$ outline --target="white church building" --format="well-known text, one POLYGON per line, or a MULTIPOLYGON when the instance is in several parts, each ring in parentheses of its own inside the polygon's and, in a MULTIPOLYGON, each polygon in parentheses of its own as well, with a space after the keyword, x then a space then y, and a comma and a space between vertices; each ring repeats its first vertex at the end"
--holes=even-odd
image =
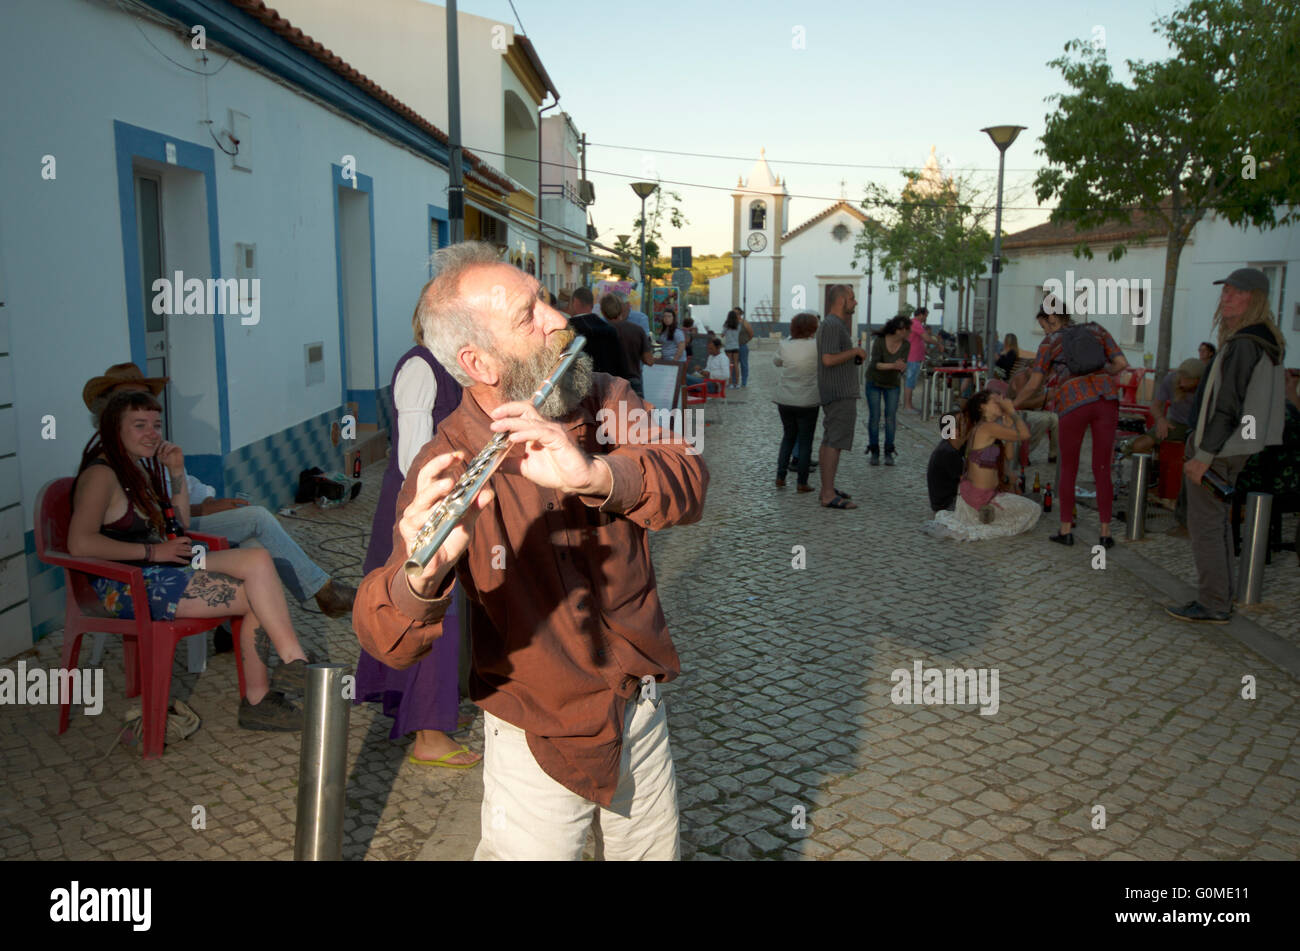
POLYGON ((876 265, 869 283, 867 260, 853 264, 854 245, 867 215, 844 196, 791 228, 791 200, 786 181, 773 174, 762 150, 747 178, 738 179, 733 198, 733 272, 711 279, 706 327, 720 331, 728 308, 743 307, 757 334, 787 333, 792 316, 804 311, 825 314, 828 287, 842 282, 853 287, 858 303, 851 330, 855 338, 867 329, 868 319, 876 327, 898 312, 898 295, 876 265))

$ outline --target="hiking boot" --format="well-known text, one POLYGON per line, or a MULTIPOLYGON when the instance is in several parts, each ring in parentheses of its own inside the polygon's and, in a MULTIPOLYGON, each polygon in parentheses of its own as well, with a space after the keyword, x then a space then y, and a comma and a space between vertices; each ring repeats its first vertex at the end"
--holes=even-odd
POLYGON ((895 453, 891 451, 886 451, 884 457, 884 465, 889 466, 895 466, 895 453))
POLYGON ((276 690, 270 690, 257 705, 253 705, 245 698, 241 700, 238 716, 238 724, 242 729, 258 731, 279 732, 297 732, 302 730, 304 725, 304 716, 302 708, 287 699, 284 694, 276 690))
POLYGON ((345 617, 352 612, 356 592, 356 588, 342 584, 337 584, 331 580, 316 593, 315 599, 321 611, 328 617, 336 619, 345 617))
POLYGON ((1177 608, 1167 607, 1166 612, 1172 617, 1183 621, 1219 624, 1225 624, 1229 622, 1232 612, 1213 612, 1195 600, 1177 608))
POLYGON ((881 464, 880 455, 878 450, 874 451, 868 450, 870 456, 869 465, 874 466, 878 466, 881 464))
POLYGON ((272 687, 276 690, 291 692, 301 695, 305 693, 307 670, 308 665, 319 662, 309 653, 306 659, 299 659, 278 665, 272 672, 272 687))

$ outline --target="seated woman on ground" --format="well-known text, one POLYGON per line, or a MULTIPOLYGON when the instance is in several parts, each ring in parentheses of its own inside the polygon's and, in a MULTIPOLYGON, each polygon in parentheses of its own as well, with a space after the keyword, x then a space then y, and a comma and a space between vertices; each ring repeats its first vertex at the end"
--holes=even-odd
MULTIPOLYGON (((296 731, 303 727, 303 710, 285 697, 283 690, 303 691, 308 660, 292 628, 284 595, 270 555, 261 547, 207 552, 204 571, 191 567, 192 542, 185 536, 168 539, 164 510, 171 507, 182 530, 189 525, 190 509, 182 449, 162 438, 161 404, 148 392, 122 392, 111 397, 101 416, 99 428, 86 446, 78 473, 68 543, 70 555, 126 562, 143 567, 148 614, 155 622, 186 618, 242 616, 241 640, 246 690, 237 715, 240 727, 251 730, 296 731), (257 633, 266 633, 283 662, 276 670, 274 687, 256 650, 257 633), (173 495, 164 500, 163 466, 170 473, 173 495)), ((97 577, 91 583, 110 616, 133 619, 138 608, 124 583, 97 577)))
POLYGON ((940 537, 969 541, 1014 535, 1026 531, 1035 525, 1042 510, 1037 503, 1013 493, 999 491, 1003 441, 1028 439, 1028 427, 1005 397, 982 391, 968 400, 963 410, 966 432, 967 461, 965 473, 961 479, 954 511, 936 511, 933 520, 924 524, 923 530, 940 537))

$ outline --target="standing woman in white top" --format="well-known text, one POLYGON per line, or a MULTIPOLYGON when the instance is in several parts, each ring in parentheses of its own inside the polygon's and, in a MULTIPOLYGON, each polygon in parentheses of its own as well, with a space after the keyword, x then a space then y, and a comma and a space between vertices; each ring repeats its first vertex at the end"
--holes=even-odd
POLYGON ((683 361, 686 357, 684 332, 678 326, 675 312, 670 307, 661 312, 661 331, 659 337, 662 359, 679 362, 683 361))
POLYGON ((817 378, 818 363, 816 337, 818 317, 811 313, 800 313, 791 322, 791 336, 781 342, 773 362, 780 370, 775 398, 783 429, 783 436, 778 453, 777 477, 774 484, 779 488, 784 487, 792 450, 797 445, 797 461, 798 493, 815 491, 809 484, 809 469, 812 458, 812 444, 821 402, 817 378))
MULTIPOLYGON (((458 617, 434 643, 432 651, 412 667, 395 671, 363 651, 357 664, 356 702, 380 702, 384 713, 394 719, 390 740, 414 735, 407 759, 414 765, 458 769, 472 767, 483 758, 449 736, 467 726, 473 719, 459 717, 459 685, 460 629, 458 617)), ((375 513, 363 573, 385 565, 392 550, 397 497, 411 464, 445 418, 459 406, 462 388, 425 346, 419 305, 412 318, 415 345, 398 360, 393 376, 393 445, 375 513)))

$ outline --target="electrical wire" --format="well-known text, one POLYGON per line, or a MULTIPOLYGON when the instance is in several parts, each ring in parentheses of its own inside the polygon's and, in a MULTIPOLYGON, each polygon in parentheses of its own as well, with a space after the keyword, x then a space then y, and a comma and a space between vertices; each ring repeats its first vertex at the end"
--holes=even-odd
POLYGON ((511 9, 519 26, 519 31, 522 35, 527 36, 526 31, 518 14, 514 4, 513 0, 508 0, 511 9))
MULTIPOLYGON (((708 153, 701 153, 655 148, 644 148, 640 147, 588 142, 588 147, 593 147, 629 151, 646 152, 686 157, 711 159, 741 162, 752 162, 754 157, 733 156, 708 153)), ((912 166, 879 165, 833 162, 777 159, 764 157, 766 161, 780 165, 859 169, 872 170, 904 170, 912 166)), ((997 172, 997 168, 961 167, 953 171, 997 172)), ((1034 172, 1038 169, 1021 169, 1007 168, 1005 172, 1034 172)))
MULTIPOLYGON (((659 179, 657 184, 734 193, 738 189, 749 194, 761 195, 765 193, 749 191, 742 186, 724 186, 679 180, 659 179)), ((477 154, 493 155, 543 165, 565 168, 572 168, 567 163, 548 161, 533 157, 502 152, 478 146, 464 146, 477 154)), ((865 199, 854 203, 860 206, 871 205, 877 207, 906 207, 926 205, 927 201, 870 201, 865 199)), ((1016 206, 1003 204, 1003 211, 1050 212, 1067 206, 1036 205, 1032 206, 1016 206)), ((588 167, 586 173, 633 180, 644 180, 644 174, 630 174, 588 167)), ((783 196, 792 199, 797 198, 816 202, 836 203, 850 199, 793 193, 783 196)), ((1118 206, 1088 205, 1083 210, 1094 211, 1137 211, 1132 205, 1118 206)), ((1246 207, 1246 203, 1216 205, 1218 209, 1246 207)), ((1273 208, 1285 208, 1291 206, 1286 202, 1274 203, 1273 208)))
MULTIPOLYGON (((196 69, 179 62, 168 55, 155 44, 142 29, 138 21, 138 15, 126 8, 122 0, 118 0, 118 6, 121 11, 130 18, 132 23, 145 41, 162 57, 174 65, 189 72, 204 76, 214 76, 221 72, 230 62, 234 56, 233 52, 217 69, 210 72, 202 69, 196 69)), ((202 62, 206 63, 208 59, 205 48, 202 62)))

